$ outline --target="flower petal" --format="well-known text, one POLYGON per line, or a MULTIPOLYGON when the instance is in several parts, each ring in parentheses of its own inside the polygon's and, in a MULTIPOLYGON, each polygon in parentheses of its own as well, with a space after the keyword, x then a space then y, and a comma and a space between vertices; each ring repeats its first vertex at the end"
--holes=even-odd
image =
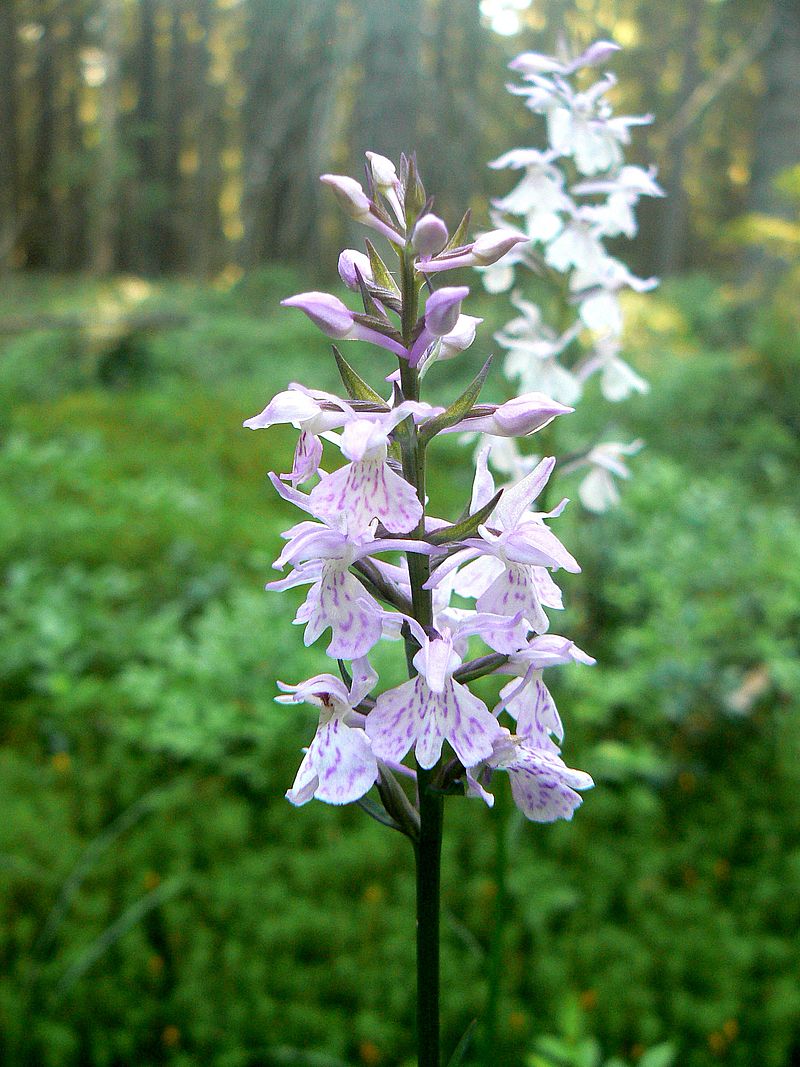
POLYGON ((419 725, 420 707, 417 691, 418 685, 422 684, 419 679, 415 678, 381 694, 377 699, 375 707, 367 714, 366 731, 371 742, 373 751, 378 759, 400 761, 407 753, 416 739, 419 725))
POLYGON ((580 573, 580 566, 555 535, 543 522, 537 520, 519 524, 503 537, 503 546, 506 557, 515 563, 544 567, 562 568, 572 573, 580 573))
MULTIPOLYGON (((465 767, 473 767, 492 754, 495 739, 500 735, 501 729, 497 721, 483 702, 464 685, 452 680, 442 695, 444 705, 440 711, 447 738, 456 754, 465 767)), ((420 765, 425 765, 420 758, 420 765)))
POLYGON ((415 528, 422 515, 422 508, 413 486, 391 470, 382 458, 372 458, 350 463, 324 478, 312 491, 309 498, 312 513, 327 522, 345 514, 349 530, 355 531, 364 530, 374 518, 378 518, 391 533, 405 533, 415 528))
POLYGON ((320 727, 308 755, 313 754, 315 768, 319 781, 315 794, 318 800, 333 804, 346 804, 359 799, 371 788, 378 776, 377 762, 365 733, 362 729, 348 726, 338 718, 334 718, 320 727))
MULTIPOLYGON (((491 555, 482 555, 463 566, 459 571, 454 581, 453 588, 457 594, 465 597, 478 598, 482 596, 499 575, 503 574, 504 566, 501 560, 491 555)), ((435 573, 439 573, 439 568, 435 573)))
POLYGON ((306 431, 302 431, 299 437, 295 451, 292 470, 289 475, 283 475, 282 479, 290 482, 294 487, 309 480, 317 474, 323 453, 322 441, 315 435, 306 431))
POLYGON ((530 567, 508 564, 502 574, 498 576, 476 602, 478 611, 501 615, 514 616, 521 613, 536 633, 544 633, 549 627, 549 621, 539 601, 530 567))
POLYGON ((324 570, 319 586, 319 610, 324 617, 326 626, 331 626, 332 638, 326 653, 333 658, 353 660, 364 656, 380 640, 382 629, 382 612, 374 600, 368 595, 359 581, 342 566, 329 565, 324 570))
POLYGON ((495 516, 499 518, 505 529, 509 529, 517 525, 524 514, 529 511, 533 502, 539 495, 547 483, 555 465, 555 457, 545 457, 528 475, 515 485, 510 487, 505 490, 495 510, 495 516))
POLYGON ((582 802, 582 797, 574 790, 591 788, 594 783, 588 774, 568 768, 559 757, 552 754, 520 746, 514 762, 507 767, 514 801, 528 819, 538 822, 551 822, 562 818, 570 821, 575 810, 582 802))
POLYGON ((292 786, 285 794, 287 799, 295 806, 300 806, 313 799, 318 783, 318 778, 314 766, 313 757, 309 748, 304 756, 292 786))
MULTIPOLYGON (((508 701, 506 708, 517 720, 517 734, 530 742, 531 746, 538 749, 555 750, 555 745, 549 735, 554 735, 559 741, 563 741, 564 733, 563 725, 554 701, 546 685, 540 678, 536 678, 531 686, 526 686, 508 701)), ((508 686, 499 694, 503 696, 508 686)))

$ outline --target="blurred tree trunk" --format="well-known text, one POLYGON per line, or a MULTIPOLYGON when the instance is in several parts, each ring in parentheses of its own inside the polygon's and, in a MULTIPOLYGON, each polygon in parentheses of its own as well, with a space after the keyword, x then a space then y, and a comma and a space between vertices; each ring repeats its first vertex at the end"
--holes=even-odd
POLYGON ((64 14, 56 27, 59 40, 58 78, 57 114, 56 129, 58 141, 57 156, 57 178, 54 191, 56 196, 57 214, 52 266, 61 271, 79 270, 85 262, 85 225, 83 188, 85 184, 82 172, 84 160, 79 114, 81 81, 80 54, 83 41, 83 17, 82 4, 68 15, 64 14))
POLYGON ((26 193, 23 223, 23 236, 26 266, 36 269, 46 269, 51 266, 52 243, 55 219, 52 192, 55 135, 54 91, 56 75, 54 17, 55 4, 51 3, 42 6, 40 21, 42 34, 37 46, 33 80, 36 105, 32 136, 32 150, 29 169, 24 179, 26 193))
MULTIPOLYGON (((689 200, 685 186, 687 166, 687 155, 693 133, 692 125, 686 121, 676 129, 669 146, 670 167, 662 179, 667 196, 662 205, 658 272, 665 275, 677 273, 685 264, 689 221, 689 200)), ((701 29, 704 0, 691 0, 681 38, 683 58, 676 110, 680 109, 696 89, 701 79, 698 37, 701 29)))
POLYGON ((194 186, 194 205, 195 237, 192 259, 193 268, 202 276, 208 277, 218 270, 222 262, 224 241, 220 225, 221 154, 225 141, 223 117, 223 100, 213 80, 213 62, 211 39, 214 28, 214 0, 203 0, 198 5, 198 20, 202 34, 196 54, 196 124, 197 168, 194 186))
POLYGON ((420 112, 417 137, 421 168, 428 192, 436 196, 436 209, 455 224, 476 193, 486 183, 486 162, 480 144, 481 123, 486 121, 478 89, 480 71, 484 65, 493 63, 498 90, 502 89, 504 60, 492 46, 496 43, 481 25, 478 5, 469 0, 438 0, 426 5, 431 24, 423 42, 424 78, 421 88, 422 105, 420 112))
POLYGON ((405 0, 404 4, 390 0, 375 0, 363 8, 364 36, 359 58, 363 74, 353 114, 354 154, 360 164, 365 150, 372 150, 397 160, 401 152, 410 153, 416 150, 420 114, 424 106, 430 106, 430 99, 422 100, 423 0, 405 0))
POLYGON ((17 97, 16 74, 17 67, 16 48, 17 29, 14 4, 9 0, 0 4, 0 273, 13 265, 19 225, 19 149, 16 104, 17 97))
POLYGON ((122 0, 103 0, 100 15, 102 20, 101 43, 105 73, 100 100, 98 120, 99 145, 98 162, 91 213, 91 230, 92 268, 95 273, 106 275, 118 267, 118 249, 121 163, 118 119, 121 95, 120 59, 123 37, 123 19, 122 0))
POLYGON ((123 228, 123 266, 139 273, 150 275, 157 273, 160 266, 159 246, 160 240, 157 224, 159 185, 157 139, 157 74, 155 44, 156 0, 138 0, 138 34, 128 73, 128 81, 136 90, 136 104, 130 120, 126 125, 135 165, 133 173, 126 183, 126 202, 129 225, 123 228))
MULTIPOLYGON (((776 186, 776 178, 785 170, 800 165, 800 2, 796 0, 772 0, 774 22, 771 40, 764 61, 765 94, 760 107, 755 135, 749 202, 751 212, 793 219, 797 218, 798 206, 776 186)), ((745 274, 750 275, 754 270, 762 268, 769 270, 770 260, 766 252, 753 248, 745 258, 745 274)))
POLYGON ((169 53, 165 77, 164 110, 160 141, 162 155, 161 170, 163 185, 163 208, 160 226, 163 237, 161 262, 165 270, 176 270, 182 268, 188 257, 188 248, 193 234, 187 215, 185 191, 180 162, 184 144, 185 125, 184 118, 188 109, 190 56, 184 23, 186 0, 173 0, 169 33, 169 53))
POLYGON ((350 168, 350 159, 334 159, 334 144, 344 144, 347 130, 339 109, 341 93, 351 77, 351 65, 359 39, 363 14, 341 0, 259 0, 252 4, 247 34, 249 45, 244 61, 246 93, 243 127, 245 149, 242 210, 245 234, 240 249, 242 266, 252 268, 271 258, 301 259, 316 265, 321 243, 319 173, 336 165, 350 168))
MULTIPOLYGON (((269 194, 280 144, 293 124, 294 115, 302 100, 302 95, 289 77, 281 95, 275 97, 277 10, 284 16, 289 14, 285 0, 272 6, 262 0, 251 3, 247 28, 248 47, 244 57, 244 79, 246 87, 243 124, 244 128, 243 203, 244 236, 240 249, 241 264, 252 270, 270 253, 269 236, 271 225, 269 194), (254 47, 257 40, 261 47, 254 47)), ((285 66, 288 74, 295 50, 298 30, 296 21, 287 21, 287 31, 283 41, 285 66)))

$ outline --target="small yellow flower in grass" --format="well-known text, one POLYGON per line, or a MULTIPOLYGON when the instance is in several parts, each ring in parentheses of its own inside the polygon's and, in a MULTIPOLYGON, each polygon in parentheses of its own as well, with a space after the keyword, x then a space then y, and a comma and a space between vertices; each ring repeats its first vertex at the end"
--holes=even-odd
POLYGON ((180 1040, 180 1030, 175 1025, 167 1025, 162 1032, 162 1042, 166 1047, 173 1048, 177 1046, 180 1040))
POLYGON ((730 864, 728 860, 724 858, 720 858, 715 861, 713 870, 716 877, 721 880, 727 879, 730 874, 730 864))
POLYGON ((485 901, 492 901, 496 897, 497 891, 497 885, 492 879, 486 879, 480 884, 479 891, 480 898, 485 901))
POLYGON ((382 902, 384 895, 383 888, 379 884, 371 883, 365 887, 363 894, 363 902, 369 905, 376 905, 382 902))
POLYGON ((725 1051, 727 1043, 725 1036, 722 1032, 714 1031, 708 1035, 707 1040, 709 1048, 714 1055, 720 1055, 725 1051))
POLYGON ((143 884, 146 891, 153 891, 161 884, 161 876, 156 872, 148 869, 143 876, 143 884))
POLYGON ((685 886, 690 889, 695 887, 698 882, 698 875, 696 870, 692 867, 688 865, 685 865, 682 870, 682 878, 685 886))
POLYGON ((378 1046, 373 1042, 369 1040, 365 1040, 359 1043, 359 1054, 361 1061, 369 1067, 373 1067, 381 1062, 383 1058, 382 1053, 378 1046))
POLYGON ((509 1030, 513 1033, 519 1033, 525 1030, 528 1023, 528 1019, 525 1013, 521 1011, 511 1011, 508 1016, 508 1024, 509 1030))
POLYGON ((592 1011, 597 1005, 598 998, 595 989, 588 989, 579 993, 579 1001, 581 1008, 585 1011, 592 1011))

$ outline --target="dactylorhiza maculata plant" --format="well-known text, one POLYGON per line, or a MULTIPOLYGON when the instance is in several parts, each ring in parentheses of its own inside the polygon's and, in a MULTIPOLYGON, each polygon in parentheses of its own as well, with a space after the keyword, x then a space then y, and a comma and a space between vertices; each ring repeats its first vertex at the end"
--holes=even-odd
MULTIPOLYGON (((639 279, 605 249, 604 240, 637 236, 635 209, 641 196, 663 196, 654 169, 624 164, 623 148, 630 143, 630 128, 651 122, 652 117, 615 117, 606 96, 616 82, 609 72, 579 92, 574 83, 611 58, 619 46, 599 40, 574 59, 525 52, 511 62, 510 68, 522 76, 522 84, 509 85, 509 91, 525 98, 526 106, 546 121, 547 148, 513 148, 489 165, 494 168, 523 171, 521 180, 507 195, 494 201, 493 222, 504 226, 508 217, 518 220, 529 241, 519 245, 500 262, 482 267, 484 285, 492 294, 512 290, 511 300, 519 313, 495 337, 507 353, 503 364, 506 376, 524 390, 538 390, 565 404, 577 405, 587 379, 599 374, 602 397, 616 403, 649 386, 621 357, 624 320, 619 294, 627 288, 641 293, 656 286, 657 278, 639 279), (543 307, 524 297, 517 268, 533 271, 545 288, 554 322, 548 324, 543 307)), ((618 502, 619 492, 614 478, 628 478, 625 458, 642 448, 642 442, 598 442, 564 465, 561 472, 584 471, 577 495, 587 509, 601 513, 618 502)), ((493 449, 491 461, 496 470, 513 475, 533 468, 538 458, 518 449, 512 440, 493 449)))
POLYGON ((488 447, 478 453, 472 492, 459 522, 429 513, 426 491, 428 460, 435 463, 438 436, 467 430, 497 438, 529 437, 572 409, 539 391, 527 392, 500 405, 478 402, 490 362, 446 409, 420 399, 422 375, 436 362, 456 357, 472 344, 479 320, 461 312, 469 291, 465 286, 433 286, 446 271, 495 264, 526 238, 505 227, 469 241, 467 215, 452 236, 431 208, 412 158, 402 157, 398 171, 387 158, 368 152, 366 189, 349 176, 322 176, 347 213, 387 241, 391 268, 368 240, 364 252, 347 248, 339 258, 340 279, 363 303, 358 312, 330 293, 306 292, 282 302, 300 310, 337 343, 353 339, 373 343, 381 381, 368 385, 332 346, 346 394, 345 398, 294 382, 244 425, 256 429, 289 423, 300 431, 291 472, 269 475, 278 495, 298 508, 304 517, 283 534, 286 544, 273 566, 287 574, 266 587, 274 591, 310 587, 295 619, 309 646, 326 633, 333 670, 299 682, 281 683, 279 701, 318 707, 320 721, 286 797, 297 806, 314 798, 333 804, 355 803, 412 840, 417 862, 418 1062, 426 1067, 439 1064, 438 980, 440 856, 444 797, 455 792, 493 804, 492 777, 507 773, 514 800, 526 817, 539 823, 571 818, 592 778, 561 760, 562 723, 542 675, 546 668, 571 661, 594 662, 567 638, 550 634, 547 610, 561 607, 561 594, 551 573, 581 569, 548 526, 568 502, 542 514, 535 507, 556 462, 545 457, 526 476, 497 493, 487 463, 488 447), (410 679, 381 693, 370 656, 379 642, 400 640, 410 679), (492 709, 470 689, 470 683, 491 674, 510 676, 492 709), (323 469, 324 441, 330 446, 329 470, 323 469), (483 645, 471 659, 470 638, 483 645))

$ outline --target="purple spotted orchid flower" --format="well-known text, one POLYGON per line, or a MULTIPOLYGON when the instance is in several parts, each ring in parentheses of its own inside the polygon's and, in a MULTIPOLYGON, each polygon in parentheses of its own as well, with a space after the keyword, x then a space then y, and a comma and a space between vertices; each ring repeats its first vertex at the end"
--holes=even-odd
POLYGON ((280 424, 292 424, 301 431, 295 451, 292 472, 281 476, 295 486, 309 480, 316 475, 322 458, 323 448, 320 435, 344 424, 351 418, 355 417, 351 406, 333 395, 319 391, 315 392, 293 382, 287 390, 276 395, 259 415, 246 420, 243 425, 252 429, 266 428, 280 424))
POLYGON ((456 648, 460 640, 470 633, 479 633, 485 641, 499 652, 518 644, 525 632, 520 616, 511 620, 475 616, 431 638, 413 618, 406 620, 420 647, 413 659, 416 676, 397 687, 381 694, 367 720, 367 733, 378 757, 400 761, 413 746, 419 766, 429 769, 437 763, 441 755, 443 744, 446 740, 464 766, 473 766, 490 755, 499 730, 497 721, 483 702, 466 687, 454 679, 453 674, 463 662, 456 648))
POLYGON ((516 722, 516 732, 537 748, 556 748, 551 736, 555 736, 560 744, 564 738, 564 728, 552 695, 543 680, 543 671, 546 667, 571 662, 590 664, 596 662, 571 641, 556 635, 544 634, 533 638, 526 647, 510 656, 507 664, 499 669, 499 673, 510 673, 518 675, 517 679, 510 682, 500 690, 500 702, 494 710, 497 715, 504 709, 516 722))
POLYGON ((375 783, 379 775, 377 762, 363 728, 364 716, 354 710, 378 678, 366 659, 354 662, 354 676, 349 690, 340 679, 328 674, 318 675, 298 685, 278 684, 283 693, 275 699, 281 703, 307 702, 321 710, 316 734, 304 757, 292 787, 288 790, 286 796, 296 807, 306 803, 313 797, 334 804, 345 804, 360 799, 375 783))
POLYGON ((468 791, 470 795, 482 798, 491 808, 495 799, 479 780, 489 772, 502 770, 508 773, 512 795, 516 805, 529 820, 537 822, 551 822, 561 819, 570 820, 583 799, 578 791, 592 788, 594 782, 588 773, 568 768, 554 747, 537 747, 525 738, 513 735, 503 727, 495 741, 493 751, 480 768, 468 775, 468 791))
MULTIPOLYGON (((298 610, 295 623, 306 623, 304 641, 307 646, 313 644, 326 629, 331 628, 332 638, 327 650, 329 657, 337 659, 360 659, 381 639, 384 613, 374 598, 350 571, 351 566, 366 558, 389 550, 430 554, 434 548, 424 542, 374 538, 374 523, 359 532, 350 532, 349 513, 345 510, 330 520, 335 526, 322 522, 302 521, 285 533, 287 543, 273 566, 280 571, 289 563, 294 569, 287 577, 267 584, 266 589, 280 592, 300 585, 311 584, 305 603, 298 610)), ((311 510, 311 499, 283 484, 272 474, 271 480, 281 496, 307 511, 311 510)))
MULTIPOLYGON (((536 633, 544 633, 550 625, 544 607, 562 607, 560 591, 547 573, 548 568, 579 572, 579 565, 545 524, 543 520, 560 515, 567 502, 563 501, 552 511, 543 514, 531 512, 531 505, 545 487, 556 462, 550 458, 541 461, 534 470, 517 484, 505 490, 487 523, 478 526, 479 538, 466 538, 462 549, 441 564, 427 583, 432 589, 454 570, 459 569, 453 588, 463 596, 475 597, 477 610, 509 616, 521 613, 536 633)), ((493 480, 486 464, 487 449, 480 456, 472 507, 474 513, 493 494, 493 480)))
POLYGON ((339 444, 342 452, 351 462, 336 471, 325 476, 313 489, 309 498, 310 511, 319 518, 326 520, 345 514, 349 526, 356 530, 366 528, 373 519, 378 519, 390 533, 407 533, 417 526, 423 514, 423 508, 412 485, 392 470, 387 461, 391 431, 406 418, 428 415, 435 409, 412 402, 406 402, 387 412, 354 418, 344 426, 339 444))

